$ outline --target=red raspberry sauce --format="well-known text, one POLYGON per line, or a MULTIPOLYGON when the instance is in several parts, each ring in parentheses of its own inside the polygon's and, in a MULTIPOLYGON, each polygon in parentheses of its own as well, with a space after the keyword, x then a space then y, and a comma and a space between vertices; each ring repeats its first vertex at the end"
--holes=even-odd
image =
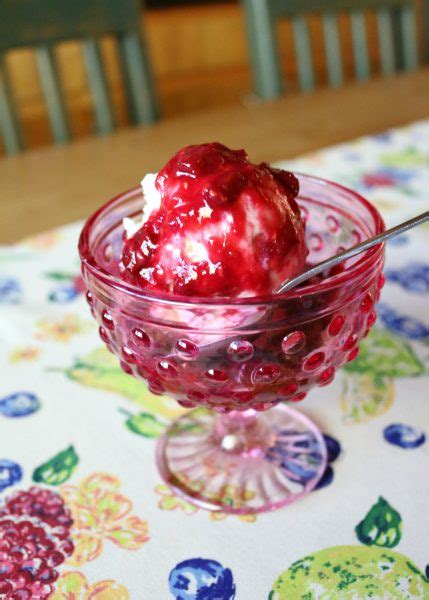
POLYGON ((267 163, 251 164, 244 150, 232 151, 218 142, 185 147, 173 156, 157 176, 155 185, 161 196, 161 207, 152 212, 144 225, 129 239, 125 241, 121 264, 122 277, 126 280, 146 290, 193 296, 214 297, 258 296, 271 293, 282 281, 297 274, 303 270, 308 251, 305 244, 305 226, 295 199, 299 190, 298 179, 291 173, 271 168, 267 163))

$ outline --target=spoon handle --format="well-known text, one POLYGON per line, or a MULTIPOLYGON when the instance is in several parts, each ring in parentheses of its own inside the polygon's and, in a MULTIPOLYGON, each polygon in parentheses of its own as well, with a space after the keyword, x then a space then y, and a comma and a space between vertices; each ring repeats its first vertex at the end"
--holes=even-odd
POLYGON ((344 251, 321 262, 305 271, 299 275, 282 284, 275 292, 278 294, 286 292, 315 275, 319 274, 327 269, 336 265, 384 241, 402 233, 429 220, 429 210, 417 216, 360 243, 344 251))

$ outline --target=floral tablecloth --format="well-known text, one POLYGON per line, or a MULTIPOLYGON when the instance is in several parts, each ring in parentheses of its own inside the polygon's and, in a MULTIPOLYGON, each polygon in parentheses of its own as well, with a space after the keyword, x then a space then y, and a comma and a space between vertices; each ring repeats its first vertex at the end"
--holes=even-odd
MULTIPOLYGON (((358 358, 341 371, 332 385, 314 390, 299 407, 319 424, 327 439, 331 460, 320 487, 302 501, 267 515, 237 517, 203 511, 176 497, 161 481, 154 462, 155 439, 182 409, 170 399, 151 395, 142 384, 122 372, 113 356, 103 348, 83 296, 76 245, 81 224, 75 224, 0 249, 0 352, 2 364, 0 390, 0 598, 6 598, 14 586, 22 591, 16 598, 89 599, 177 600, 348 599, 429 599, 427 564, 429 560, 429 423, 429 228, 425 225, 388 243, 386 277, 376 328, 362 344, 358 358)), ((429 209, 429 120, 325 150, 282 165, 299 171, 321 174, 360 191, 379 207, 389 225, 429 209)), ((230 503, 240 503, 233 488, 224 491, 230 503)))

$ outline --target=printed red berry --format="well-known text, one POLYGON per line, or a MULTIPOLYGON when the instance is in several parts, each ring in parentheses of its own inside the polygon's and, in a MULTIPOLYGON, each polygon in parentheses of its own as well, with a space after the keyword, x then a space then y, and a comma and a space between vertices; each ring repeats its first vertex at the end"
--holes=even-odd
POLYGON ((58 578, 59 574, 56 568, 73 553, 74 545, 70 538, 70 530, 72 523, 71 513, 60 496, 54 492, 34 486, 29 490, 16 492, 7 498, 0 512, 0 598, 11 600, 46 600, 53 592, 53 584, 58 578))

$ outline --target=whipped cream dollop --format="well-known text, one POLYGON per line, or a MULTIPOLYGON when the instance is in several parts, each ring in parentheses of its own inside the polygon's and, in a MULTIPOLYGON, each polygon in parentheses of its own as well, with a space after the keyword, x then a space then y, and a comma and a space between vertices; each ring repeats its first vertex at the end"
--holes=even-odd
POLYGON ((161 194, 157 189, 155 184, 158 173, 147 173, 141 181, 141 185, 144 201, 141 219, 139 221, 126 217, 123 220, 123 225, 127 239, 132 238, 135 234, 148 220, 152 212, 158 210, 161 205, 161 194))

